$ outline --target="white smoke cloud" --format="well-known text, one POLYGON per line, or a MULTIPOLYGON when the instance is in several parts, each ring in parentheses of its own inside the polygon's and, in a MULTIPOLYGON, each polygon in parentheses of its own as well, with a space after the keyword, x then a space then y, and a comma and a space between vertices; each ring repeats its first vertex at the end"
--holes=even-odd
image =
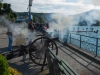
POLYGON ((6 16, 0 16, 0 18, 2 21, 3 22, 4 22, 7 28, 7 32, 8 31, 12 32, 13 36, 13 38, 14 42, 16 38, 20 38, 17 40, 18 41, 20 42, 22 40, 18 40, 20 39, 22 39, 22 38, 27 40, 23 42, 26 44, 27 44, 32 40, 33 36, 34 33, 30 32, 27 27, 28 25, 28 24, 24 22, 22 23, 13 23, 6 18, 6 16))
POLYGON ((98 20, 100 23, 100 10, 92 10, 87 13, 89 14, 83 14, 81 15, 84 20, 86 21, 88 26, 92 26, 91 25, 96 23, 98 20))
POLYGON ((68 37, 69 33, 69 31, 73 30, 72 29, 73 24, 74 25, 78 25, 79 21, 79 17, 71 16, 69 16, 65 14, 52 14, 51 17, 53 20, 53 21, 49 23, 49 27, 50 26, 48 30, 46 31, 49 33, 50 33, 51 36, 51 37, 55 37, 56 35, 60 37, 62 40, 64 37, 68 37), (50 32, 52 32, 51 34, 50 32))
POLYGON ((76 18, 73 16, 69 16, 65 14, 54 14, 51 16, 53 20, 56 20, 54 21, 49 23, 50 27, 49 31, 54 31, 54 29, 56 29, 62 32, 63 32, 63 30, 67 28, 67 29, 71 30, 71 29, 73 25, 77 25, 79 21, 79 17, 76 17, 76 18))
POLYGON ((96 6, 100 6, 100 0, 92 0, 93 4, 96 6))
MULTIPOLYGON (((66 34, 66 30, 69 29, 71 31, 72 30, 74 25, 78 25, 81 20, 82 22, 82 20, 87 22, 88 27, 90 27, 92 25, 97 23, 98 20, 100 23, 100 10, 91 10, 89 11, 84 13, 78 14, 80 15, 75 15, 69 16, 66 14, 52 14, 51 19, 52 17, 53 21, 49 23, 50 29, 49 27, 48 32, 55 32, 55 30, 58 30, 61 34, 62 32, 63 36, 66 34)), ((61 36, 60 34, 59 36, 61 36)))

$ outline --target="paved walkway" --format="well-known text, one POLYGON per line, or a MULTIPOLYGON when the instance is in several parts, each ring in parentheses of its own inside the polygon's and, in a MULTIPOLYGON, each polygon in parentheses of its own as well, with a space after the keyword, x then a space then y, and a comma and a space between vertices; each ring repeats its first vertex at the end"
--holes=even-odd
MULTIPOLYGON (((0 50, 1 54, 3 52, 9 51, 7 50, 8 46, 8 38, 6 34, 7 30, 5 26, 4 28, 0 28, 0 50)), ((16 49, 16 46, 14 41, 13 44, 13 49, 16 49)))
POLYGON ((24 75, 39 75, 40 73, 41 67, 35 64, 30 60, 29 59, 28 55, 27 54, 27 59, 24 61, 22 61, 22 57, 23 59, 22 55, 21 57, 14 58, 10 60, 8 60, 8 61, 11 67, 12 66, 14 68, 15 68, 24 75))
POLYGON ((100 65, 96 64, 95 62, 88 59, 81 55, 75 51, 66 46, 62 45, 61 43, 57 42, 57 44, 59 48, 59 55, 58 53, 59 58, 63 59, 69 63, 80 75, 100 75, 100 65))
MULTIPOLYGON (((41 68, 41 67, 35 64, 29 59, 29 55, 27 53, 26 60, 24 61, 22 61, 23 56, 14 58, 10 60, 8 60, 10 67, 11 65, 14 69, 15 68, 24 75, 44 75, 49 72, 47 71, 46 70, 45 72, 46 68, 43 72, 40 72, 41 68)), ((6 28, 0 28, 0 51, 1 53, 9 51, 7 50, 8 44, 8 39, 6 33, 6 28)), ((13 45, 13 50, 17 48, 19 47, 16 47, 15 41, 14 40, 13 45)), ((35 38, 34 37, 34 39, 35 39, 35 38)))
MULTIPOLYGON (((57 44, 59 48, 59 52, 58 54, 59 58, 63 59, 62 58, 70 64, 80 75, 100 75, 100 65, 99 65, 92 61, 84 57, 78 53, 73 50, 72 50, 68 47, 65 46, 58 42, 57 43, 57 44)), ((17 69, 19 69, 17 70, 23 73, 23 75, 39 75, 41 67, 40 67, 35 64, 30 60, 29 61, 29 57, 27 54, 27 58, 26 61, 22 61, 22 57, 18 57, 10 60, 8 61, 11 66, 17 69)), ((1 53, 3 51, 7 51, 7 47, 8 39, 6 33, 5 35, 6 29, 3 29, 3 31, 1 31, 1 28, 0 31, 1 32, 3 33, 0 33, 0 43, 1 41, 0 45, 0 49, 1 53)), ((14 43, 13 46, 15 46, 14 43)), ((43 73, 42 75, 44 75, 43 73)))

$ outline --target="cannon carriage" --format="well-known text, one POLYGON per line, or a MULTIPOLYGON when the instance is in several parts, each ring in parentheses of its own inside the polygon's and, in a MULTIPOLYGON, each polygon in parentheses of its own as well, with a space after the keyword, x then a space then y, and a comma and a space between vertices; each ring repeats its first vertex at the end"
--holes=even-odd
POLYGON ((52 38, 48 35, 46 34, 39 35, 35 34, 36 37, 38 37, 26 46, 24 45, 20 45, 20 48, 15 50, 3 53, 1 53, 5 56, 7 56, 5 57, 9 60, 15 57, 23 56, 23 58, 25 54, 29 54, 30 59, 36 64, 40 66, 44 66, 48 64, 47 63, 45 60, 45 59, 46 58, 45 53, 48 48, 51 48, 56 55, 58 54, 58 48, 55 42, 56 41, 54 40, 58 38, 52 38), (43 62, 45 61, 45 65, 43 62))
POLYGON ((47 63, 43 64, 43 60, 44 61, 46 57, 45 54, 47 49, 50 48, 51 48, 56 55, 58 54, 58 48, 54 40, 58 38, 51 38, 46 35, 36 35, 39 37, 37 38, 30 44, 29 51, 29 55, 32 61, 35 63, 40 66, 47 65, 47 63))

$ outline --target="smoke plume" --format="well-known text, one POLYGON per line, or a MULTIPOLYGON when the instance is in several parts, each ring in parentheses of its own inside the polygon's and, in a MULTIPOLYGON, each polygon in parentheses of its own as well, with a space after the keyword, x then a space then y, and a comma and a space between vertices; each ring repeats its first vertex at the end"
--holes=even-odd
POLYGON ((77 25, 79 21, 79 17, 76 17, 76 18, 73 16, 69 16, 65 14, 52 14, 51 17, 52 20, 49 24, 50 28, 49 26, 49 29, 46 31, 50 33, 51 32, 55 33, 55 30, 60 32, 57 34, 63 38, 65 34, 66 35, 69 35, 67 34, 68 30, 71 31, 72 30, 72 26, 75 25, 77 25))
POLYGON ((86 26, 91 27, 92 25, 98 23, 96 22, 100 22, 100 10, 90 10, 90 11, 75 15, 71 15, 61 14, 52 14, 51 17, 52 20, 49 24, 50 28, 49 26, 49 29, 46 31, 50 33, 51 32, 55 33, 55 30, 59 31, 59 33, 62 33, 58 35, 64 37, 64 35, 67 35, 67 30, 71 31, 73 28, 73 26, 78 26, 80 22, 85 21, 86 22, 86 26))
POLYGON ((100 0, 92 0, 92 1, 95 6, 99 6, 100 4, 100 0))
POLYGON ((22 42, 26 45, 30 43, 29 42, 32 40, 33 36, 33 33, 28 30, 27 25, 28 27, 27 23, 23 22, 24 23, 11 23, 13 22, 9 20, 5 17, 7 16, 1 16, 0 18, 2 21, 3 22, 4 22, 7 28, 7 32, 8 31, 12 32, 13 36, 13 39, 15 42, 16 38, 19 44, 23 39, 24 41, 22 42))

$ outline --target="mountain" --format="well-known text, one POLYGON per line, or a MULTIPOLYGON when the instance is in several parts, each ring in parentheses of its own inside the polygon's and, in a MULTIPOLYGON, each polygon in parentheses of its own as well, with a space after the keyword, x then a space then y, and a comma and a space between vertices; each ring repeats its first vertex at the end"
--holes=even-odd
POLYGON ((84 26, 88 25, 95 26, 100 26, 100 10, 93 10, 95 9, 88 11, 80 14, 74 15, 75 18, 79 18, 79 24, 77 25, 84 26))

